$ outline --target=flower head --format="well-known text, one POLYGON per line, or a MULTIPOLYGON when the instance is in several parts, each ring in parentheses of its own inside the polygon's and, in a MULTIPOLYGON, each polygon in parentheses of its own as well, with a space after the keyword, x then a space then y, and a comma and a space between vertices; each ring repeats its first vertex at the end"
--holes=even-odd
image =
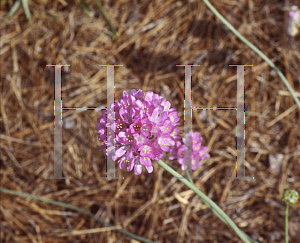
POLYGON ((149 174, 153 171, 152 160, 159 161, 163 156, 163 151, 170 151, 169 146, 175 145, 175 140, 180 132, 175 126, 180 125, 178 115, 175 108, 170 108, 171 104, 160 96, 150 91, 145 93, 141 90, 137 91, 133 88, 129 93, 124 91, 117 102, 107 105, 111 112, 108 118, 106 110, 98 119, 98 123, 96 129, 99 134, 99 140, 106 143, 99 148, 102 150, 107 146, 111 146, 115 141, 115 153, 109 152, 109 156, 119 163, 119 167, 123 170, 126 166, 128 171, 134 170, 134 174, 141 174, 143 165, 149 174), (112 134, 115 133, 115 136, 107 136, 112 134), (114 111, 114 116, 112 115, 114 111))
POLYGON ((297 6, 292 6, 291 11, 289 13, 289 17, 287 23, 287 31, 288 35, 292 37, 296 36, 299 32, 300 24, 300 11, 297 6))
POLYGON ((288 206, 292 206, 298 202, 299 197, 299 193, 294 189, 291 190, 285 189, 284 192, 282 199, 283 202, 288 206))
POLYGON ((201 166, 202 165, 201 160, 205 159, 210 157, 210 155, 206 152, 208 148, 204 146, 202 146, 202 137, 199 137, 199 133, 197 132, 190 132, 190 133, 186 135, 186 137, 182 139, 183 143, 179 142, 181 141, 176 141, 175 146, 171 148, 170 152, 171 156, 168 158, 171 160, 177 159, 180 164, 182 165, 182 169, 184 170, 188 168, 189 166, 194 170, 195 170, 197 166, 201 166))

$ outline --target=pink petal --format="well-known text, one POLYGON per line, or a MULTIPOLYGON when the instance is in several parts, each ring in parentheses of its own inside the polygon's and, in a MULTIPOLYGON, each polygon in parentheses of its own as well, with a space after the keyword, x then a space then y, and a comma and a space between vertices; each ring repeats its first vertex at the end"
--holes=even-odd
POLYGON ((146 169, 148 173, 152 173, 153 171, 153 166, 145 166, 146 169))
POLYGON ((101 145, 99 148, 100 151, 103 151, 101 150, 106 149, 106 145, 104 144, 105 145, 101 145))
POLYGON ((134 173, 137 175, 140 175, 142 171, 142 165, 135 165, 134 169, 134 173))
POLYGON ((130 163, 131 164, 127 165, 127 170, 128 172, 132 171, 134 164, 135 164, 134 161, 130 161, 130 163))
POLYGON ((126 166, 125 160, 124 159, 120 161, 119 166, 120 169, 124 169, 126 166))
POLYGON ((140 164, 146 166, 152 166, 151 160, 147 157, 140 157, 140 164))
POLYGON ((115 156, 118 158, 125 154, 126 150, 124 150, 121 148, 120 147, 117 151, 116 149, 115 156))

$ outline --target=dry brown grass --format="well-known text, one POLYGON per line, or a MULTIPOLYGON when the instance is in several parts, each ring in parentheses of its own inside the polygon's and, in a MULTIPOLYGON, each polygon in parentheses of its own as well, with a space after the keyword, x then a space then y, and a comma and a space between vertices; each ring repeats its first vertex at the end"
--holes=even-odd
MULTIPOLYGON (((45 180, 46 176, 53 176, 53 129, 54 67, 44 67, 48 64, 71 64, 70 68, 63 68, 63 106, 68 107, 106 106, 106 69, 98 64, 124 64, 115 68, 116 99, 124 90, 137 89, 158 93, 169 100, 179 113, 183 125, 184 68, 174 66, 178 64, 202 64, 193 69, 193 106, 236 106, 236 69, 227 64, 255 64, 246 68, 246 175, 255 176, 255 180, 228 180, 235 172, 235 111, 193 111, 193 131, 199 131, 212 156, 192 175, 202 177, 195 181, 196 186, 220 206, 241 229, 259 242, 284 242, 284 205, 280 202, 284 188, 294 188, 300 193, 300 112, 286 88, 274 71, 258 56, 232 34, 208 9, 201 0, 188 1, 164 0, 143 1, 135 0, 101 1, 117 30, 120 38, 112 42, 107 24, 93 1, 87 1, 89 7, 95 11, 95 18, 91 19, 83 11, 77 1, 65 0, 35 0, 29 2, 32 18, 28 24, 23 10, 19 10, 10 20, 0 21, 1 37, 0 51, 1 55, 1 187, 25 192, 49 198, 84 208, 111 223, 141 236, 161 242, 241 242, 233 230, 219 221, 194 193, 155 163, 153 173, 149 174, 144 170, 140 177, 122 170, 117 173, 126 179, 109 181, 97 178, 105 175, 105 156, 97 149, 100 145, 95 128, 100 111, 63 111, 63 121, 71 126, 63 128, 63 172, 65 176, 72 176, 71 180, 45 180)), ((56 242, 134 242, 127 237, 114 231, 97 232, 101 226, 89 217, 63 208, 19 197, 1 194, 1 242, 56 242), (78 231, 75 236, 66 235, 71 231, 78 231)), ((279 0, 214 0, 210 1, 221 14, 251 42, 264 52, 284 73, 299 97, 300 83, 300 37, 295 38, 293 45, 287 47, 284 29, 286 14, 282 10, 284 4, 279 0)), ((291 243, 300 242, 300 203, 290 209, 289 220, 291 243)), ((1 6, 1 20, 7 14, 13 1, 1 6)), ((166 157, 162 160, 180 172, 180 165, 175 161, 168 162, 166 157)), ((290 4, 298 3, 294 0, 290 4)))

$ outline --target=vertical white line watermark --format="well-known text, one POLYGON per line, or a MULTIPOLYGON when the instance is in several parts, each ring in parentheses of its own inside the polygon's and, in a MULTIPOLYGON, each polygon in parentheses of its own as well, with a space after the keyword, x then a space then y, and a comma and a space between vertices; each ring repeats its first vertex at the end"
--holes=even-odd
POLYGON ((54 107, 54 177, 46 177, 46 179, 69 179, 72 177, 63 177, 62 174, 62 92, 62 76, 61 74, 62 68, 60 67, 65 66, 71 66, 69 65, 45 65, 48 66, 54 66, 55 68, 54 77, 55 75, 55 80, 54 84, 55 88, 54 107))
MULTIPOLYGON (((63 177, 62 174, 62 110, 103 110, 103 108, 89 107, 62 107, 62 83, 61 66, 69 66, 71 65, 45 65, 48 66, 55 66, 54 78, 55 76, 54 85, 55 89, 54 106, 54 170, 54 177, 46 177, 46 179, 69 179, 72 177, 63 177)), ((109 126, 107 130, 108 137, 107 140, 111 142, 106 150, 106 177, 99 177, 102 179, 125 179, 123 178, 115 177, 115 167, 113 157, 115 151, 114 142, 114 138, 115 114, 114 109, 112 110, 106 106, 107 112, 107 116, 113 119, 112 129, 109 126)), ((122 65, 98 65, 101 66, 107 66, 107 104, 111 104, 114 108, 115 87, 114 82, 114 66, 124 66, 122 65)))
MULTIPOLYGON (((188 143, 192 143, 192 137, 188 136, 187 136, 192 130, 192 82, 192 78, 191 67, 194 66, 201 66, 199 65, 175 65, 178 66, 184 66, 185 68, 184 90, 184 130, 185 142, 188 143), (191 141, 186 141, 189 139, 191 141)), ((188 165, 190 164, 189 159, 192 152, 193 151, 188 151, 188 149, 185 145, 184 158, 184 164, 186 168, 185 173, 185 179, 189 179, 187 172, 188 169, 189 174, 192 175, 192 171, 190 167, 188 165)), ((193 179, 200 179, 200 177, 190 177, 193 179)))
MULTIPOLYGON (((229 177, 229 179, 254 179, 254 177, 246 177, 245 174, 245 95, 244 72, 244 66, 254 66, 252 65, 228 65, 231 66, 237 66, 237 106, 235 109, 237 110, 236 123, 237 124, 236 131, 236 177, 229 177)), ((115 148, 115 111, 114 106, 115 94, 114 71, 114 66, 124 66, 122 65, 98 65, 107 67, 107 123, 109 119, 114 122, 107 127, 106 172, 106 177, 99 177, 102 179, 125 179, 121 177, 115 177, 115 164, 114 160, 115 148)), ((62 97, 62 85, 61 66, 71 66, 69 65, 46 65, 47 66, 55 66, 55 82, 54 117, 55 115, 54 126, 54 177, 46 177, 46 179, 68 179, 72 177, 62 177, 62 97)), ((197 107, 192 107, 192 81, 191 66, 201 66, 199 65, 175 65, 178 66, 185 66, 185 81, 184 85, 185 89, 184 112, 184 124, 185 140, 192 129, 192 110, 199 108, 197 107)), ((185 149, 184 160, 185 165, 189 165, 188 158, 191 152, 185 149)), ((200 108, 215 108, 219 109, 219 107, 199 107, 200 108)), ((220 109, 232 109, 230 108, 224 108, 220 107, 220 109)), ((95 109, 95 107, 85 107, 90 108, 95 109)), ((193 177, 192 180, 199 177, 193 177)), ((69 109, 66 106, 65 109, 69 109)))
POLYGON ((125 179, 121 177, 115 177, 115 163, 114 159, 115 151, 115 103, 114 105, 115 99, 115 88, 114 71, 114 67, 117 66, 124 66, 122 65, 98 65, 101 66, 106 66, 107 68, 107 138, 106 159, 106 177, 99 177, 99 179, 105 179, 109 180, 116 179, 125 179), (110 119, 113 123, 111 125, 109 122, 110 119))
POLYGON ((231 66, 237 66, 237 110, 236 123, 237 121, 236 128, 236 177, 229 177, 229 179, 254 179, 254 177, 246 177, 245 174, 245 89, 244 70, 244 66, 254 66, 252 65, 228 65, 231 66))
MULTIPOLYGON (((192 83, 191 66, 201 66, 199 65, 175 65, 178 66, 185 66, 185 81, 184 85, 185 89, 184 112, 184 125, 185 139, 187 139, 186 135, 192 130, 192 110, 237 110, 236 123, 237 124, 236 131, 236 177, 229 177, 229 179, 254 179, 254 177, 246 177, 245 174, 245 99, 244 66, 254 66, 252 65, 228 65, 231 66, 237 66, 237 107, 192 107, 192 102, 191 93, 192 83)), ((190 151, 185 150, 184 159, 184 164, 189 164, 188 159, 190 151)), ((193 176, 192 179, 196 179, 193 176)))

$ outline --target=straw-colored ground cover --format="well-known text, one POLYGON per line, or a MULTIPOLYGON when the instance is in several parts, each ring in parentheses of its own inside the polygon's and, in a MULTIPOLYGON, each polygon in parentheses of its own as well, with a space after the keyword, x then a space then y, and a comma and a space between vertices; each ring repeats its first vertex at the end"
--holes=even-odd
MULTIPOLYGON (((64 107, 95 107, 106 106, 106 68, 97 65, 120 64, 124 66, 115 68, 115 94, 116 100, 124 90, 140 89, 157 93, 169 100, 179 113, 183 136, 184 114, 184 68, 174 66, 178 64, 199 64, 202 66, 192 68, 192 94, 194 107, 234 107, 236 103, 236 69, 228 64, 253 64, 253 67, 245 67, 246 147, 246 176, 254 176, 256 180, 229 180, 229 176, 235 176, 235 158, 236 110, 192 111, 193 131, 199 131, 211 156, 192 175, 201 179, 193 180, 197 187, 219 205, 244 232, 259 242, 284 242, 284 205, 280 200, 285 187, 300 190, 300 111, 279 77, 264 61, 237 38, 217 19, 201 0, 188 1, 164 0, 143 1, 133 0, 100 1, 116 29, 119 38, 112 41, 110 29, 94 1, 85 1, 94 14, 94 18, 88 17, 78 2, 69 0, 29 0, 31 19, 28 23, 23 8, 19 9, 13 17, 4 19, 15 1, 1 1, 0 41, 1 65, 1 109, 0 121, 1 187, 33 194, 81 207, 116 226, 154 241, 164 242, 223 242, 232 243, 241 241, 234 231, 219 220, 193 192, 154 162, 154 173, 148 174, 144 169, 140 176, 118 169, 117 174, 125 179, 109 181, 97 178, 105 176, 105 155, 97 149, 101 144, 97 138, 96 123, 101 111, 63 111, 63 175, 73 177, 67 180, 46 180, 45 177, 53 176, 54 120, 54 68, 44 66, 50 64, 70 64, 62 69, 62 101, 64 107)), ((78 242, 136 242, 112 229, 98 230, 103 226, 87 216, 71 210, 30 199, 1 193, 0 217, 1 221, 1 242, 36 242, 41 243, 78 242)), ((287 11, 283 11, 285 5, 279 0, 212 0, 212 4, 238 31, 270 58, 284 74, 300 99, 300 39, 297 35, 293 41, 289 41, 286 32, 287 11)), ((300 242, 300 203, 289 210, 290 243, 300 242)), ((168 161, 166 155, 162 160, 181 173, 180 164, 175 161, 168 161)), ((294 0, 289 5, 298 3, 294 0)))

